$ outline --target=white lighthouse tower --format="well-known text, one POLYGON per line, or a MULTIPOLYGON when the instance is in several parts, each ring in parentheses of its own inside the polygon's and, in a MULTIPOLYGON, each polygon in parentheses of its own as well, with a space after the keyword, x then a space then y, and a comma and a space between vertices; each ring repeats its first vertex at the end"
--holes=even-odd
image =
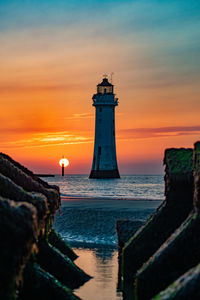
POLYGON ((118 100, 113 92, 114 87, 108 80, 105 76, 100 84, 97 85, 97 93, 93 95, 93 105, 96 109, 95 130, 95 135, 94 152, 92 168, 89 178, 103 179, 104 178, 120 178, 117 163, 116 151, 115 134, 115 108, 118 104, 118 100))

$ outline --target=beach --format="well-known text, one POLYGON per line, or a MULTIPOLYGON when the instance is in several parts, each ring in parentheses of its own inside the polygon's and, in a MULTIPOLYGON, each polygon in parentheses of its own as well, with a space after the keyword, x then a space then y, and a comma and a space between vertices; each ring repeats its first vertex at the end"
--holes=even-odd
POLYGON ((76 264, 93 277, 91 280, 74 292, 82 299, 89 300, 94 299, 94 294, 96 300, 106 299, 109 300, 122 299, 122 294, 117 290, 118 268, 117 233, 116 232, 116 220, 121 219, 144 220, 155 210, 160 203, 160 200, 127 200, 95 199, 75 199, 64 197, 63 196, 61 214, 56 216, 54 227, 73 248, 79 257, 76 261, 76 264))
POLYGON ((94 299, 94 294, 96 300, 106 299, 109 300, 117 300, 122 299, 122 293, 117 289, 118 279, 118 259, 117 242, 116 223, 117 219, 145 220, 152 214, 162 201, 162 196, 164 185, 162 176, 125 176, 118 180, 89 180, 86 175, 70 175, 63 178, 60 176, 53 178, 49 178, 48 181, 59 185, 61 189, 62 201, 61 211, 55 217, 54 227, 73 248, 79 256, 75 263, 94 278, 75 291, 76 295, 85 300, 90 300, 94 299), (145 194, 149 196, 150 199, 145 199, 145 194), (82 186, 85 186, 84 193, 82 191, 82 186), (89 197, 85 196, 88 190, 89 197), (132 194, 136 195, 133 200, 132 194), (134 188, 134 193, 130 192, 134 188), (124 189, 122 188, 124 183, 124 189))

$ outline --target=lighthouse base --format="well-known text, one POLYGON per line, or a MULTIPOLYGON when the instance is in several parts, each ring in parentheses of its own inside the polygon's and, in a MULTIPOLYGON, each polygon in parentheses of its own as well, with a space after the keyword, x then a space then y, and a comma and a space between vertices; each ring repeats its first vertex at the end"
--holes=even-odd
POLYGON ((119 172, 118 169, 114 169, 116 170, 92 170, 89 177, 91 179, 101 179, 116 178, 120 178, 119 172))

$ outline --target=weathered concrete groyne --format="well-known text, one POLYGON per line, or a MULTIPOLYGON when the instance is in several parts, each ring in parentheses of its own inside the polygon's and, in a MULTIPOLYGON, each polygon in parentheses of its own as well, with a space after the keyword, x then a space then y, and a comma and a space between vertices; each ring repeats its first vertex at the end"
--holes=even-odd
POLYGON ((73 261, 78 257, 74 251, 68 245, 62 238, 61 235, 57 233, 54 229, 52 229, 48 236, 48 240, 50 244, 59 250, 60 250, 60 252, 67 256, 67 257, 73 261))
POLYGON ((123 248, 127 242, 138 230, 143 224, 144 226, 144 221, 140 220, 134 221, 136 220, 121 219, 116 221, 116 229, 118 236, 118 245, 119 253, 121 254, 123 248))
POLYGON ((122 251, 124 247, 124 246, 127 242, 138 230, 144 223, 145 222, 141 220, 133 221, 135 220, 121 219, 116 221, 116 228, 118 239, 118 277, 117 290, 121 292, 123 289, 123 284, 122 277, 121 275, 123 266, 122 265, 122 251))
POLYGON ((61 204, 59 190, 57 186, 50 185, 36 176, 29 170, 22 166, 5 154, 0 153, 0 254, 0 299, 8 300, 21 299, 50 299, 54 300, 71 299, 78 299, 71 290, 81 285, 91 278, 73 263, 77 256, 55 231, 52 231, 52 227, 55 213, 61 204))
POLYGON ((200 299, 200 264, 197 265, 197 266, 191 269, 183 275, 180 277, 174 282, 166 289, 158 294, 152 299, 157 300, 190 300, 188 299, 196 300, 200 299))
POLYGON ((165 167, 165 191, 166 199, 163 203, 146 223, 125 245, 122 252, 122 276, 125 281, 124 288, 127 299, 160 299, 198 299, 199 292, 200 270, 199 266, 200 260, 200 216, 199 212, 200 204, 200 142, 195 144, 194 151, 191 149, 170 149, 166 150, 164 159, 165 167), (126 285, 133 288, 126 295, 126 285))
POLYGON ((186 218, 192 209, 193 205, 193 149, 168 149, 165 153, 164 164, 165 162, 165 191, 166 199, 155 212, 147 221, 143 227, 133 235, 125 245, 123 249, 122 260, 123 269, 122 270, 122 276, 125 281, 133 280, 137 271, 154 253, 163 243, 186 218))
POLYGON ((191 268, 197 265, 200 261, 200 226, 199 203, 198 204, 199 196, 199 166, 200 168, 198 157, 199 159, 198 143, 196 143, 194 151, 194 209, 187 218, 181 225, 157 251, 145 265, 138 271, 135 283, 137 287, 137 293, 140 299, 149 299, 164 289, 179 277, 189 270, 191 268))

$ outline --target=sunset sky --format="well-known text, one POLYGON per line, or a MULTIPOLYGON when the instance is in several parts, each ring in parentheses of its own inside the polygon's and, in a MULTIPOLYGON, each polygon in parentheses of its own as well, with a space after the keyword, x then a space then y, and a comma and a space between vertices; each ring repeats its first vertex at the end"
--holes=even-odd
POLYGON ((96 90, 96 86, 101 80, 103 74, 114 72, 113 80, 116 94, 119 99, 119 105, 116 109, 116 121, 117 153, 120 174, 161 174, 163 169, 162 162, 165 147, 192 147, 194 142, 200 139, 200 0, 186 0, 140 0, 136 1, 120 0, 76 0, 54 0, 44 1, 0 0, 0 131, 1 151, 8 154, 37 173, 60 173, 59 159, 64 155, 71 161, 66 173, 90 173, 93 155, 94 121, 95 110, 92 106, 92 96, 96 90))

